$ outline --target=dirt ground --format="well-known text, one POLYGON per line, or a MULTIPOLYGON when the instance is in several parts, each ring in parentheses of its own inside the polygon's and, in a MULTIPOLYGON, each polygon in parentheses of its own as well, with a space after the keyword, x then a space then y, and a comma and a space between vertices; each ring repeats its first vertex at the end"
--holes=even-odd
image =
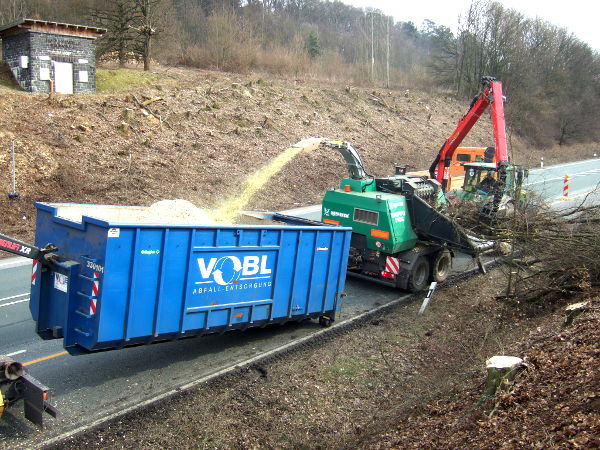
MULTIPOLYGON (((251 75, 239 75, 178 68, 160 68, 153 83, 123 92, 75 96, 35 95, 7 90, 0 92, 0 190, 0 232, 31 241, 35 224, 35 201, 91 203, 146 206, 163 199, 184 199, 204 208, 219 208, 224 199, 237 194, 246 178, 297 141, 311 136, 339 138, 349 141, 359 149, 369 172, 375 175, 391 175, 395 163, 406 164, 419 169, 427 168, 468 107, 468 101, 460 102, 439 93, 434 95, 413 91, 394 91, 366 89, 300 80, 283 80, 251 75), (18 199, 10 200, 6 194, 12 191, 11 146, 14 141, 17 165, 16 176, 18 199)), ((253 197, 247 208, 273 210, 319 202, 325 190, 337 184, 346 171, 341 155, 329 148, 298 155, 253 197)), ((558 149, 530 149, 511 133, 511 140, 516 160, 538 165, 539 155, 545 155, 546 163, 591 156, 593 149, 589 146, 558 149)), ((493 144, 491 124, 487 115, 473 129, 464 144, 485 146, 493 144)))
POLYGON ((600 324, 599 301, 594 299, 592 311, 577 318, 571 327, 563 329, 562 305, 513 305, 495 299, 503 283, 502 271, 496 270, 436 292, 431 305, 422 316, 417 315, 421 301, 402 305, 364 325, 312 347, 284 356, 272 363, 245 370, 224 380, 216 381, 62 443, 55 448, 82 449, 99 448, 505 448, 598 448, 600 432, 600 388, 598 367, 600 324), (485 360, 497 353, 525 358, 527 368, 509 389, 494 400, 478 404, 485 384, 485 360))

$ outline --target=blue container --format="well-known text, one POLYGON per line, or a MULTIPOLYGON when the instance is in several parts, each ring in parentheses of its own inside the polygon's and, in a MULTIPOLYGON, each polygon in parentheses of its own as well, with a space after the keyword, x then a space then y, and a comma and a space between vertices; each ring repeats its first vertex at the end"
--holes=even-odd
POLYGON ((30 307, 39 334, 45 338, 64 338, 64 347, 72 354, 180 338, 268 324, 324 316, 333 320, 341 305, 351 233, 351 228, 333 227, 317 222, 271 213, 264 214, 258 225, 211 225, 205 226, 140 223, 130 219, 146 208, 91 205, 37 203, 36 245, 55 244, 58 248, 56 261, 47 267, 40 264, 34 269, 30 307))

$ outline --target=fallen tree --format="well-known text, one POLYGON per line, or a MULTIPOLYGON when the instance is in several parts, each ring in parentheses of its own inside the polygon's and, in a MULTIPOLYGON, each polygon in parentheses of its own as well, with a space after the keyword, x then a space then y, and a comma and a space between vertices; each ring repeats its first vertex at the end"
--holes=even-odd
POLYGON ((600 285, 600 258, 600 205, 586 206, 587 196, 578 207, 560 210, 550 209, 538 199, 530 199, 526 204, 516 208, 505 218, 492 221, 482 220, 477 209, 471 204, 463 203, 450 205, 447 213, 457 222, 472 233, 497 242, 497 247, 504 250, 501 257, 506 277, 505 298, 523 301, 548 300, 590 290, 600 285))

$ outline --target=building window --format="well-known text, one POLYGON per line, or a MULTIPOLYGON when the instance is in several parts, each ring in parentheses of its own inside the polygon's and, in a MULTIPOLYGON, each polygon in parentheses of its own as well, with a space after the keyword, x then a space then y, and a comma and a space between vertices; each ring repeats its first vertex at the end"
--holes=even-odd
POLYGON ((47 67, 40 67, 40 70, 39 79, 43 81, 47 81, 50 80, 50 69, 47 67))

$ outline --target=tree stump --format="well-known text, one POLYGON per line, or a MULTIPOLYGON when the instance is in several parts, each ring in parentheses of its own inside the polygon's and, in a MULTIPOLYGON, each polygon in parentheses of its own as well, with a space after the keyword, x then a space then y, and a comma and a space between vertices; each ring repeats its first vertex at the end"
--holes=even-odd
POLYGON ((582 313, 588 311, 590 302, 586 300, 585 302, 581 302, 569 305, 565 309, 565 313, 566 317, 563 326, 570 326, 575 318, 582 313))
POLYGON ((487 378, 485 390, 480 401, 481 404, 488 399, 494 398, 498 391, 504 390, 511 384, 515 377, 523 368, 523 361, 521 358, 509 356, 494 356, 486 361, 487 378))
POLYGON ((129 123, 122 121, 118 127, 117 129, 119 133, 126 135, 128 135, 130 132, 130 128, 131 130, 129 123))
POLYGON ((135 119, 135 112, 133 109, 129 108, 124 108, 122 111, 121 116, 123 121, 128 123, 135 119))

